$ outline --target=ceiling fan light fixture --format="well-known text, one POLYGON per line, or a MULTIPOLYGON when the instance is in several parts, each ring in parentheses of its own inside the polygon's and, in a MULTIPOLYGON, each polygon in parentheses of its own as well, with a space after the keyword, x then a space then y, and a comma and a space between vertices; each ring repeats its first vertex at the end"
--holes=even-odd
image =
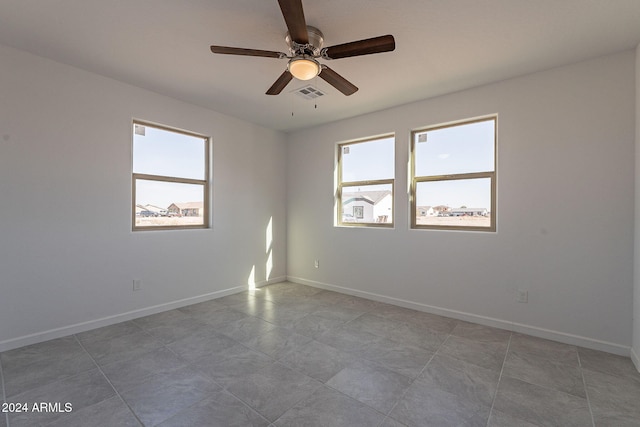
POLYGON ((304 81, 312 79, 318 75, 321 71, 321 67, 319 63, 315 59, 305 56, 301 56, 303 57, 294 58, 289 61, 288 65, 288 69, 291 74, 296 78, 304 81))
POLYGON ((287 57, 288 61, 287 68, 264 94, 269 95, 278 95, 295 78, 302 81, 308 81, 318 76, 346 96, 351 95, 358 91, 357 87, 333 70, 324 64, 320 64, 317 59, 331 60, 393 51, 395 47, 395 39, 391 34, 324 47, 324 36, 318 28, 307 25, 305 19, 301 0, 278 0, 279 5, 288 30, 285 40, 289 49, 289 54, 282 52, 214 45, 210 47, 213 54, 239 55, 282 59, 287 57))

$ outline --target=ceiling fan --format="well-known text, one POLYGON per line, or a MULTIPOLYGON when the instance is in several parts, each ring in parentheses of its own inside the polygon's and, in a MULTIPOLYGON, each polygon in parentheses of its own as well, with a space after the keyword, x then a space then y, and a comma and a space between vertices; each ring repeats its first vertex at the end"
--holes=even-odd
POLYGON ((211 45, 211 52, 218 54, 226 54, 289 59, 287 68, 267 91, 267 95, 278 95, 294 77, 300 80, 309 80, 318 76, 348 97, 359 89, 350 82, 327 66, 319 62, 318 58, 330 60, 393 51, 395 47, 395 41, 393 35, 386 35, 327 47, 323 47, 323 34, 319 29, 306 25, 302 4, 302 0, 278 0, 288 31, 285 39, 289 47, 290 55, 282 52, 211 45))

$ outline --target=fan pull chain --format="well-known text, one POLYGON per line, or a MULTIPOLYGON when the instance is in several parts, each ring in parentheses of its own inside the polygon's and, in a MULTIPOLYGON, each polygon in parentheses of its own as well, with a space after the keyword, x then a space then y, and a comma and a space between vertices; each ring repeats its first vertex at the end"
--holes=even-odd
MULTIPOLYGON (((314 85, 317 89, 318 87, 318 75, 316 75, 314 79, 314 85)), ((314 103, 314 109, 317 109, 317 100, 315 100, 314 103)))

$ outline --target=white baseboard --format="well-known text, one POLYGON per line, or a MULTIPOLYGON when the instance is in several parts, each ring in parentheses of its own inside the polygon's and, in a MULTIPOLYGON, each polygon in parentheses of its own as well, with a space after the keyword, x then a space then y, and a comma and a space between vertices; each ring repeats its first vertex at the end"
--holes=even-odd
MULTIPOLYGON (((157 305, 88 321, 44 331, 2 341, 0 341, 0 352, 6 351, 29 345, 67 336, 118 323, 186 306, 219 298, 244 291, 248 289, 247 284, 209 293, 157 305)), ((266 286, 266 285, 285 281, 287 277, 283 276, 277 278, 273 278, 269 280, 256 283, 256 287, 266 286)))
MULTIPOLYGON (((562 332, 537 327, 510 321, 483 316, 405 300, 331 284, 319 282, 297 277, 288 276, 287 280, 292 282, 360 297, 416 310, 480 324, 521 333, 555 341, 629 357, 632 349, 627 346, 562 332)), ((640 359, 636 357, 636 367, 640 366, 640 359)))
POLYGON ((258 282, 254 285, 259 288, 265 286, 286 281, 287 281, 287 276, 278 276, 280 277, 271 278, 267 280, 259 282, 258 282))
POLYGON ((635 366, 638 371, 640 372, 640 358, 638 354, 635 351, 633 347, 631 347, 630 354, 631 359, 635 366))

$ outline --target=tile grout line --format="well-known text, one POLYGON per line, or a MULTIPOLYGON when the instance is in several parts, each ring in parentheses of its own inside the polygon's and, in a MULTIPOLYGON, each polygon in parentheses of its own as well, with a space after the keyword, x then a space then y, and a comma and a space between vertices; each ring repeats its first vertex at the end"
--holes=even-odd
MULTIPOLYGON (((307 376, 320 384, 319 388, 326 387, 342 395, 346 398, 363 405, 376 412, 383 416, 378 426, 382 424, 388 417, 386 414, 362 402, 355 398, 345 394, 341 391, 330 386, 326 381, 324 382, 315 378, 311 377, 305 372, 294 367, 289 366, 278 359, 267 354, 267 356, 271 357, 274 361, 274 363, 278 363, 287 368, 304 375, 307 376)), ((347 325, 357 319, 366 314, 371 312, 374 309, 369 309, 371 310, 363 312, 354 318, 349 320, 336 327, 335 329, 343 329, 347 325)), ((306 398, 303 398, 298 401, 290 408, 271 424, 269 426, 276 425, 274 424, 279 419, 291 409, 304 400, 306 398)), ((257 412, 258 414, 262 415, 258 410, 252 407, 234 394, 227 390, 228 393, 235 397, 239 400, 244 403, 250 408, 257 412)), ((310 341, 315 341, 325 345, 328 345, 316 340, 315 338, 306 336, 312 340, 310 341)), ((331 347, 339 351, 344 352, 344 351, 335 347, 329 345, 331 347)), ((276 304, 275 300, 270 302, 276 304)), ((351 307, 344 307, 345 309, 349 309, 351 307)), ((264 319, 263 320, 270 323, 268 320, 264 319)), ((346 353, 351 355, 350 351, 346 353)), ((246 344, 245 347, 250 348, 246 344)), ((330 305, 325 306, 330 308, 330 305)), ((239 344, 244 345, 243 342, 239 344)), ((326 330, 322 333, 327 332, 326 330)), ((258 349, 254 351, 259 351, 258 349)), ((373 363, 378 363, 370 361, 373 363)), ((255 316, 253 317, 260 318, 255 316)), ((428 360, 431 361, 431 359, 428 360)), ((379 365, 384 366, 385 365, 379 365)))
MULTIPOLYGON (((250 409, 270 423, 269 426, 275 425, 274 423, 290 410, 305 399, 315 393, 320 388, 327 385, 325 383, 299 370, 289 366, 273 356, 257 349, 254 349, 247 345, 229 336, 227 336, 238 344, 250 350, 263 354, 272 360, 272 365, 279 364, 286 368, 306 376, 316 382, 320 384, 315 391, 305 397, 302 397, 298 400, 289 408, 275 420, 271 421, 268 417, 243 399, 231 392, 227 387, 223 387, 220 383, 219 385, 224 389, 222 390, 246 405, 250 409)), ((283 328, 283 327, 271 322, 256 315, 248 314, 249 317, 262 320, 273 325, 277 328, 283 328)), ((276 304, 275 300, 270 302, 276 304)), ((310 342, 315 340, 313 337, 310 342)), ((217 384, 214 379, 211 379, 217 384)))
POLYGON ((418 374, 411 382, 407 388, 402 394, 402 395, 396 402, 385 416, 385 419, 383 419, 383 423, 387 419, 391 418, 390 415, 407 393, 409 389, 420 377, 427 368, 431 362, 435 357, 446 342, 452 335, 451 333, 455 327, 450 330, 451 331, 443 341, 438 347, 431 357, 430 357, 428 361, 418 374))
MULTIPOLYGON (((146 334, 159 340, 163 343, 160 348, 164 348, 179 359, 183 359, 186 363, 185 367, 190 367, 196 370, 221 388, 221 392, 225 392, 232 396, 247 406, 251 410, 270 423, 269 426, 272 425, 271 421, 265 416, 246 402, 231 392, 224 386, 211 377, 196 366, 195 365, 196 361, 190 361, 186 359, 169 347, 168 343, 164 343, 161 339, 156 337, 145 329, 138 325, 146 334)), ((116 392, 120 398, 130 410, 138 421, 144 426, 144 423, 140 420, 132 409, 124 399, 119 394, 106 375, 103 372, 103 374, 112 387, 116 392)), ((208 397, 204 397, 204 398, 194 403, 168 418, 169 419, 181 412, 192 407, 208 397)), ((248 348, 247 346, 231 337, 221 334, 222 335, 231 339, 238 344, 248 348)), ((265 355, 272 359, 273 359, 270 355, 265 355)), ((194 318, 194 317, 187 314, 190 318, 194 318)), ((248 315, 252 318, 256 316, 248 315)))
POLYGON ((223 387, 223 388, 222 392, 227 393, 242 403, 249 409, 268 422, 270 427, 275 421, 273 422, 265 415, 252 406, 247 402, 234 394, 229 390, 228 389, 223 387))
MULTIPOLYGON (((4 378, 4 374, 1 359, 0 362, 0 385, 2 389, 2 394, 3 402, 4 402, 8 403, 6 394, 4 378)), ((8 427, 9 427, 9 413, 8 411, 4 414, 6 425, 8 427)))
POLYGON ((576 350, 577 355, 578 359, 578 364, 580 371, 583 383, 583 385, 585 392, 586 399, 590 415, 591 416, 592 426, 595 427, 595 419, 593 415, 593 412, 592 407, 590 401, 589 394, 586 382, 586 379, 584 375, 584 371, 582 365, 580 357, 580 352, 576 350))
MULTIPOLYGON (((224 386, 216 381, 216 380, 196 366, 195 366, 196 361, 189 363, 185 366, 191 367, 199 372, 203 375, 221 388, 221 393, 226 393, 230 395, 242 403, 248 408, 270 423, 269 426, 273 424, 267 417, 243 399, 231 392, 228 387, 224 386)), ((192 407, 203 400, 204 400, 208 397, 206 397, 177 413, 183 412, 184 410, 192 407)), ((232 338, 238 345, 241 345, 250 350, 254 351, 242 343, 232 338)), ((178 357, 182 357, 174 352, 169 347, 165 347, 170 351, 178 357)), ((266 354, 265 355, 273 360, 273 363, 277 363, 277 360, 266 354)), ((263 355, 265 353, 259 352, 263 355)))
MULTIPOLYGON (((194 369, 221 388, 221 393, 227 393, 241 402, 248 408, 270 423, 272 422, 255 408, 234 394, 226 387, 219 383, 195 365, 196 361, 190 361, 184 358, 167 345, 171 343, 163 343, 161 348, 164 348, 179 359, 183 359, 186 363, 185 367, 189 367, 194 369)), ((205 397, 200 400, 179 411, 178 413, 174 414, 170 417, 168 419, 194 406, 209 397, 205 397)), ((250 350, 254 351, 242 343, 230 337, 228 337, 237 343, 235 344, 241 345, 250 350)), ((266 354, 264 355, 272 359, 274 363, 278 361, 266 354)), ((120 397, 127 406, 133 412, 129 405, 120 397)), ((135 413, 134 416, 139 420, 135 413)), ((115 391, 115 387, 112 384, 112 386, 115 391)), ((145 424, 140 421, 143 426, 145 424)), ((107 378, 110 384, 112 383, 107 378)))
MULTIPOLYGON (((204 372, 195 365, 196 361, 191 361, 184 359, 187 363, 186 366, 191 367, 199 372, 221 388, 221 393, 226 393, 233 397, 245 405, 245 406, 268 422, 270 427, 274 423, 265 415, 252 406, 247 402, 234 394, 226 387, 219 383, 213 378, 204 372)), ((239 345, 249 350, 257 352, 264 355, 272 360, 272 364, 280 363, 278 360, 270 355, 258 350, 255 350, 234 338, 221 333, 221 335, 229 338, 239 345)), ((183 359, 179 354, 169 347, 167 343, 163 343, 162 346, 177 357, 183 359)), ((204 398, 196 402, 184 409, 178 412, 179 413, 194 406, 198 403, 208 398, 204 396, 204 398)), ((247 314, 247 316, 262 320, 275 326, 281 327, 251 314, 247 314)), ((313 378, 315 381, 319 381, 313 378)), ((282 365, 286 367, 283 363, 282 365)))
POLYGON ((357 404, 362 405, 371 410, 381 415, 382 417, 381 422, 375 426, 377 427, 379 426, 388 418, 386 414, 375 408, 351 396, 346 394, 340 390, 337 389, 325 383, 321 383, 321 387, 323 386, 343 396, 347 400, 351 400, 357 404))
POLYGON ((367 408, 376 412, 382 416, 381 422, 377 426, 381 425, 388 417, 385 413, 361 401, 356 398, 346 394, 342 391, 337 389, 326 383, 321 382, 323 386, 335 392, 340 394, 345 397, 345 399, 351 400, 357 403, 366 407, 367 408))
MULTIPOLYGON (((138 417, 131 407, 129 405, 122 397, 118 391, 104 372, 90 353, 86 349, 82 343, 75 334, 73 336, 76 341, 85 352, 91 359, 98 370, 102 375, 114 391, 116 395, 127 407, 136 420, 140 423, 141 427, 145 425, 138 417)), ((95 404, 100 403, 99 401, 95 404)))
POLYGON ((509 352, 511 342, 513 335, 511 331, 505 354, 501 368, 500 374, 496 386, 496 390, 492 400, 492 402, 488 417, 486 426, 489 427, 489 425, 497 396, 504 369, 509 352))

